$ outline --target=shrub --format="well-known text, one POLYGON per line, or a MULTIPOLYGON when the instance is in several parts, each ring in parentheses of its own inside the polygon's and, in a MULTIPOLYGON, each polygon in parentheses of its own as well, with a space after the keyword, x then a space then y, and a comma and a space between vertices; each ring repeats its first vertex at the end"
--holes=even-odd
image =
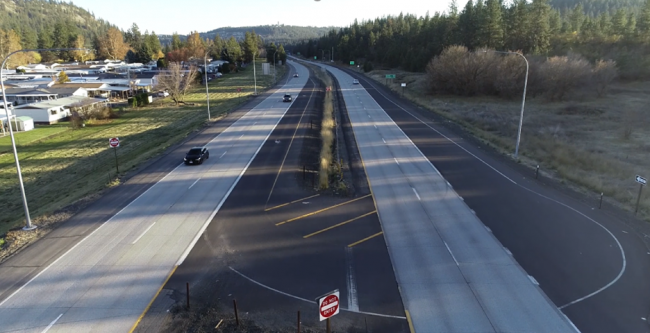
POLYGON ((372 63, 368 62, 365 62, 363 68, 364 72, 369 72, 373 70, 373 66, 372 63))
POLYGON ((611 83, 618 75, 618 73, 615 62, 611 60, 603 61, 605 60, 598 60, 594 65, 593 70, 592 81, 595 86, 597 95, 602 96, 606 95, 608 88, 611 83))
POLYGON ((480 52, 470 53, 466 47, 462 46, 450 46, 443 51, 440 56, 434 57, 427 67, 427 74, 430 87, 433 92, 444 92, 454 94, 471 96, 480 93, 494 93, 494 79, 496 75, 496 63, 497 55, 491 52, 480 52))
POLYGON ((582 57, 577 55, 570 55, 568 56, 558 56, 549 58, 541 67, 541 74, 543 78, 543 88, 548 98, 553 101, 565 99, 568 93, 589 82, 592 74, 590 65, 588 61, 582 57))

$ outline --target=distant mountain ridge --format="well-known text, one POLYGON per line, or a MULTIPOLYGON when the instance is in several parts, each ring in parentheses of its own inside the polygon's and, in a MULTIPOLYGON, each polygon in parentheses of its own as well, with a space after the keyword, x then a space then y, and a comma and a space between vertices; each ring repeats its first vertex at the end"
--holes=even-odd
POLYGON ((575 8, 579 3, 583 6, 585 14, 592 16, 597 16, 603 13, 607 13, 611 15, 619 9, 625 9, 628 11, 637 11, 645 2, 645 0, 550 0, 549 4, 553 7, 563 11, 575 8))
MULTIPOLYGON (((206 32, 200 33, 200 37, 212 39, 218 34, 223 38, 227 39, 233 36, 238 40, 243 40, 246 31, 255 31, 256 34, 261 36, 263 40, 268 42, 283 43, 319 38, 326 34, 333 29, 339 30, 339 27, 320 27, 281 25, 263 25, 259 26, 237 27, 225 27, 219 28, 206 32)), ((166 44, 171 42, 172 35, 158 35, 161 43, 166 44)), ((186 38, 186 34, 178 36, 183 40, 186 38)))
MULTIPOLYGON (((8 30, 13 29, 20 32, 23 37, 27 34, 31 35, 40 33, 44 28, 54 26, 55 23, 63 21, 71 22, 88 40, 92 40, 97 34, 105 33, 112 25, 107 21, 95 17, 94 13, 70 3, 52 0, 0 0, 0 29, 8 30)), ((34 47, 35 39, 32 35, 32 40, 28 40, 28 47, 34 47)))

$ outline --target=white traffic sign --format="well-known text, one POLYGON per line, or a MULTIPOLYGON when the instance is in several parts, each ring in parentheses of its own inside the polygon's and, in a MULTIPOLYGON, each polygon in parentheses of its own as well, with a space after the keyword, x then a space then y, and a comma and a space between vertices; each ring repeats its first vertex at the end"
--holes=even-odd
POLYGON ((119 138, 115 137, 116 138, 110 138, 109 141, 109 146, 112 148, 116 148, 120 146, 120 143, 119 138))
POLYGON ((320 321, 326 320, 326 319, 330 318, 339 313, 340 308, 339 305, 340 301, 339 300, 339 290, 334 291, 329 293, 318 298, 319 313, 320 321))
POLYGON ((641 183, 639 184, 646 185, 647 183, 647 179, 638 175, 636 177, 636 182, 641 183))
POLYGON ((401 83, 401 87, 406 87, 406 83, 401 83))

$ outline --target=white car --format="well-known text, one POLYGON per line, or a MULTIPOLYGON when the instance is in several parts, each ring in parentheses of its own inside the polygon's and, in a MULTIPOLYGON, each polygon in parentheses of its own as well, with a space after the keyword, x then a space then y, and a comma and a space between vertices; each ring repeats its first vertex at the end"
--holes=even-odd
POLYGON ((359 84, 359 80, 355 79, 353 80, 353 84, 359 84))
POLYGON ((158 93, 158 96, 161 97, 168 97, 169 95, 170 94, 166 91, 162 91, 158 93))

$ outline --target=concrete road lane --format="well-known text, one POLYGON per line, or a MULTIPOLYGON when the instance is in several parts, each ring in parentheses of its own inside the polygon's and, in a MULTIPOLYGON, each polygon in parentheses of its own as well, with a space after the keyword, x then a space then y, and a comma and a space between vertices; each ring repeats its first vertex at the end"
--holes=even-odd
POLYGON ((647 282, 650 271, 647 246, 643 242, 644 233, 634 232, 632 215, 610 207, 596 208, 598 203, 595 197, 590 198, 548 181, 544 176, 534 180, 534 172, 484 147, 482 143, 467 138, 463 132, 446 128, 444 120, 427 111, 423 111, 376 83, 361 76, 357 76, 363 86, 436 167, 501 242, 511 251, 520 265, 539 282, 541 288, 582 332, 650 332, 648 321, 650 287, 647 282))
POLYGON ((487 229, 447 182, 361 85, 352 85, 353 78, 338 69, 326 66, 340 83, 358 144, 377 204, 382 227, 406 310, 410 313, 416 332, 453 332, 470 331, 493 332, 572 332, 573 327, 487 229))
POLYGON ((290 105, 281 101, 284 93, 297 94, 307 82, 308 72, 303 66, 295 64, 300 77, 294 78, 206 145, 210 152, 210 158, 201 166, 179 166, 123 209, 0 303, 0 332, 39 332, 47 329, 51 332, 124 332, 130 329, 167 277, 184 258, 232 190, 239 179, 290 105))

